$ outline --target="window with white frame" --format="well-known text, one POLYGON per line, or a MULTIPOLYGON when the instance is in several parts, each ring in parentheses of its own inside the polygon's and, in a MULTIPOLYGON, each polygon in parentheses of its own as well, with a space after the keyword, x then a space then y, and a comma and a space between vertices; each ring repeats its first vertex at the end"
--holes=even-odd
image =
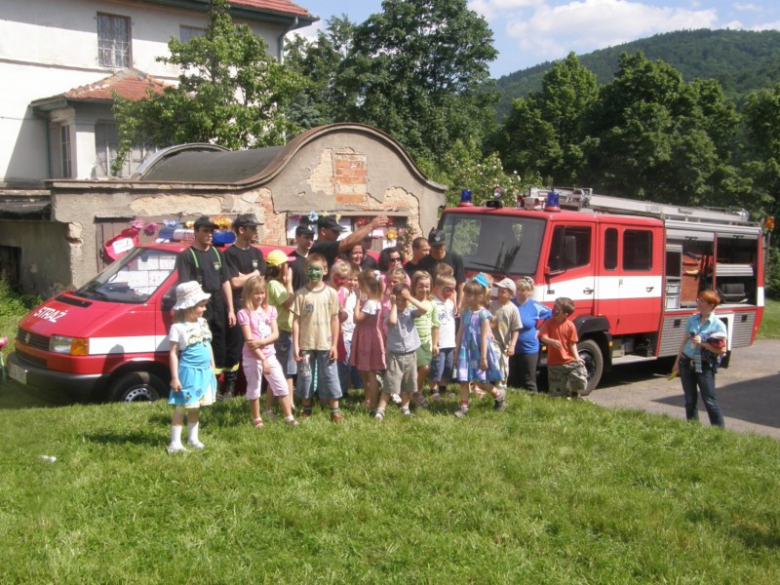
POLYGON ((203 28, 196 27, 185 25, 180 25, 180 38, 181 42, 187 42, 193 38, 203 36, 206 34, 206 30, 203 28))
POLYGON ((101 66, 120 68, 121 67, 131 67, 131 46, 130 21, 129 17, 98 13, 97 18, 98 40, 98 61, 101 66))
MULTIPOLYGON (((112 167, 116 158, 119 145, 119 137, 118 126, 115 122, 105 121, 96 122, 95 129, 96 161, 95 176, 101 178, 113 176, 112 167)), ((156 149, 147 145, 138 145, 133 147, 128 154, 119 176, 128 178, 138 168, 148 154, 156 149)))
POLYGON ((70 134, 70 128, 67 124, 60 126, 60 159, 62 178, 72 178, 72 156, 70 134))

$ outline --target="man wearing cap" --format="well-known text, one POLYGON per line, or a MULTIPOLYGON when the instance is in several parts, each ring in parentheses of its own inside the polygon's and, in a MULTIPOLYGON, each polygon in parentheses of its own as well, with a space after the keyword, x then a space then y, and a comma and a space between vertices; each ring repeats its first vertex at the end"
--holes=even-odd
MULTIPOLYGON (((223 252, 228 271, 230 285, 232 290, 234 311, 242 309, 242 296, 244 283, 251 277, 265 275, 265 263, 262 251, 252 246, 258 239, 258 227, 260 223, 253 214, 242 214, 237 217, 232 226, 236 236, 236 242, 223 252)), ((244 339, 241 327, 236 324, 229 328, 227 333, 226 354, 221 395, 225 398, 233 397, 238 370, 240 363, 244 339)))
POLYGON ((380 214, 342 240, 337 240, 344 229, 333 216, 322 216, 317 220, 318 232, 318 237, 310 252, 317 252, 323 255, 328 263, 328 272, 339 256, 357 244, 361 243, 366 236, 376 229, 387 225, 388 219, 386 215, 380 214))
POLYGON ((435 274, 436 266, 441 263, 450 265, 453 268, 454 276, 457 286, 457 298, 455 302, 457 308, 461 307, 463 296, 463 288, 466 280, 464 264, 460 255, 456 253, 447 251, 445 245, 445 234, 440 230, 433 228, 430 232, 428 238, 430 249, 429 255, 425 256, 418 264, 419 269, 428 271, 434 280, 436 276, 435 274))
POLYGON ((226 358, 226 350, 227 328, 235 325, 236 321, 233 303, 233 298, 227 266, 223 256, 212 244, 214 230, 218 227, 205 215, 194 221, 194 244, 178 255, 175 266, 179 283, 197 281, 205 293, 211 294, 204 317, 207 321, 212 333, 212 346, 218 376, 224 367, 226 358))
POLYGON ((293 289, 296 291, 306 284, 307 280, 306 269, 306 260, 313 246, 315 234, 315 229, 310 223, 302 223, 296 227, 295 236, 296 249, 290 255, 290 265, 293 275, 293 289))
POLYGON ((412 257, 404 266, 405 270, 410 277, 417 271, 422 269, 420 266, 420 262, 430 254, 430 245, 428 241, 425 237, 420 236, 414 239, 412 243, 412 257))

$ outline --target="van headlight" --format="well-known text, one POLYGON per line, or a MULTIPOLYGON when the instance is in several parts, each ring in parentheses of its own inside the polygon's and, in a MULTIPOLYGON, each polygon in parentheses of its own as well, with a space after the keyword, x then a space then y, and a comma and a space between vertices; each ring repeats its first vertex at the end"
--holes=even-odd
POLYGON ((89 340, 84 338, 74 338, 63 336, 55 335, 50 338, 49 350, 54 353, 74 355, 75 356, 85 356, 89 354, 89 340))

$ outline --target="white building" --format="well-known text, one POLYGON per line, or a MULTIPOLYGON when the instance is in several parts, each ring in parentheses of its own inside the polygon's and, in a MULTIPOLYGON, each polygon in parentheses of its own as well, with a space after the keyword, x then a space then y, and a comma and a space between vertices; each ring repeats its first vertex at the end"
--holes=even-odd
MULTIPOLYGON (((41 189, 45 180, 59 178, 92 179, 105 177, 118 144, 117 129, 111 111, 111 91, 127 97, 142 97, 146 87, 159 88, 178 79, 177 67, 157 62, 155 58, 168 54, 167 42, 173 37, 183 40, 204 32, 209 0, 0 0, 0 190, 41 189)), ((317 19, 306 10, 288 0, 231 0, 231 14, 235 22, 247 24, 267 42, 271 54, 280 59, 286 32, 307 26, 317 19)), ((131 165, 138 164, 144 153, 136 152, 131 165)))

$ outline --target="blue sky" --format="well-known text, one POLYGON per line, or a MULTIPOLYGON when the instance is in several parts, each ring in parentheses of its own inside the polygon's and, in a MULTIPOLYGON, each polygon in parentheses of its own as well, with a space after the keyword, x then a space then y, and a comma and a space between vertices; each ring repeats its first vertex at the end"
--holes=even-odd
MULTIPOLYGON (((749 0, 738 2, 721 0, 469 0, 469 7, 485 17, 494 34, 494 44, 500 55, 491 65, 491 74, 497 77, 547 61, 564 57, 571 51, 581 54, 660 33, 678 30, 703 28, 718 29, 725 28, 751 30, 780 29, 780 0, 749 0)), ((345 14, 354 22, 363 22, 370 14, 381 11, 381 0, 293 0, 322 19, 316 25, 297 31, 305 36, 314 36, 330 16, 345 14)))

